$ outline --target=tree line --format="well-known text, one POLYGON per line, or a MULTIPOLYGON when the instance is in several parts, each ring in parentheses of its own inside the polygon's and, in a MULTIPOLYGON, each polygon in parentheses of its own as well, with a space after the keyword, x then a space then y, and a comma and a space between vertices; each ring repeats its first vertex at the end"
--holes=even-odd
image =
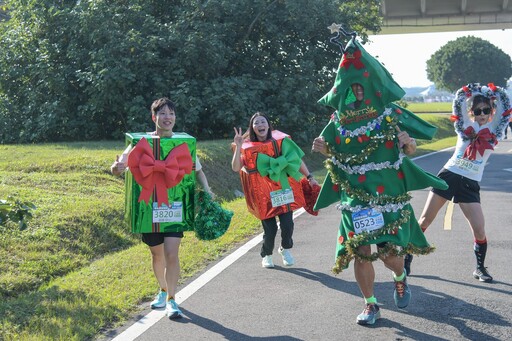
POLYGON ((330 33, 327 27, 334 21, 359 32, 362 39, 368 38, 365 32, 379 31, 378 1, 361 1, 256 0, 252 1, 204 0, 171 1, 155 0, 36 1, 8 0, 3 2, 10 18, 0 24, 0 143, 17 143, 111 139, 122 139, 125 132, 144 131, 151 128, 149 106, 155 98, 167 96, 177 103, 177 131, 182 130, 202 139, 226 138, 232 136, 232 126, 246 127, 251 113, 264 110, 272 119, 276 127, 290 133, 298 140, 311 139, 324 126, 330 114, 315 102, 332 86, 334 71, 341 56, 338 47, 329 43, 330 33))
MULTIPOLYGON (((176 131, 182 130, 201 139, 227 138, 232 136, 232 127, 247 127, 249 116, 256 111, 264 111, 269 115, 275 127, 289 133, 299 142, 310 141, 325 125, 331 113, 316 102, 332 87, 335 70, 341 57, 339 48, 329 42, 331 35, 327 28, 331 23, 342 23, 345 29, 357 31, 364 44, 370 33, 379 32, 382 19, 379 13, 380 0, 339 0, 311 1, 263 0, 241 1, 217 0, 91 0, 3 0, 0 6, 0 143, 23 143, 122 139, 125 132, 145 131, 151 128, 149 106, 154 99, 165 96, 176 102, 178 115, 176 131)), ((427 73, 438 89, 454 91, 464 84, 475 82, 494 83, 503 87, 512 74, 510 56, 488 42, 475 37, 462 37, 441 47, 427 62, 427 73)))

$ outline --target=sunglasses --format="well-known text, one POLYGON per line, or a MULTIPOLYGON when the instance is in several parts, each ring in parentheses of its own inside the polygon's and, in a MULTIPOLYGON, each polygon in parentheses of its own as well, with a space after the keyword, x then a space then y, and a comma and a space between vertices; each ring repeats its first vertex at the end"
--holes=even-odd
POLYGON ((491 113, 491 108, 486 108, 482 109, 475 109, 473 110, 473 114, 476 116, 480 116, 481 114, 488 115, 491 113))

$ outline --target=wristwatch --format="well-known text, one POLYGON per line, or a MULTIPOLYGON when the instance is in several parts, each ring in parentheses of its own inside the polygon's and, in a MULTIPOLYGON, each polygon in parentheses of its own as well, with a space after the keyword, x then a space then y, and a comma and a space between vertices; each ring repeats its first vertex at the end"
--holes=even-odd
POLYGON ((308 174, 306 178, 308 179, 306 180, 309 180, 314 177, 313 176, 310 172, 310 174, 308 174))

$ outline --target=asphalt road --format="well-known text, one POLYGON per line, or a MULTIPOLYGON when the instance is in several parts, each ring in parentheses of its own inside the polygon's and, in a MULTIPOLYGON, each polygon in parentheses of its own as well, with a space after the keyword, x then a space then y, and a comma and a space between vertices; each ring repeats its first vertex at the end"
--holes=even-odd
MULTIPOLYGON (((262 269, 259 253, 260 244, 247 246, 242 256, 192 294, 185 293, 202 274, 192 279, 181 288, 181 307, 185 316, 177 321, 171 321, 165 317, 163 309, 135 322, 150 310, 145 310, 126 326, 110 333, 108 338, 118 340, 278 340, 282 341, 301 340, 508 340, 512 338, 512 275, 510 263, 512 259, 512 140, 503 140, 489 160, 481 185, 481 193, 489 245, 486 264, 494 279, 494 283, 482 283, 471 276, 475 266, 472 236, 469 227, 458 206, 454 206, 450 231, 444 228, 445 213, 443 209, 426 233, 428 240, 438 249, 432 254, 414 258, 411 274, 408 281, 412 291, 412 303, 404 310, 397 309, 393 302, 393 286, 391 274, 380 261, 374 263, 376 271, 375 295, 381 305, 381 318, 374 326, 360 326, 355 323, 356 317, 363 309, 364 303, 354 277, 353 266, 336 276, 329 272, 333 264, 339 214, 333 205, 315 217, 305 213, 296 218, 295 225, 293 254, 297 264, 289 268, 283 267, 279 254, 274 252, 275 269, 262 269), (143 328, 134 334, 133 329, 143 328)), ((415 162, 434 175, 451 155, 450 150, 418 158, 415 162)), ((412 203, 417 218, 424 205, 428 190, 413 191, 412 203)))

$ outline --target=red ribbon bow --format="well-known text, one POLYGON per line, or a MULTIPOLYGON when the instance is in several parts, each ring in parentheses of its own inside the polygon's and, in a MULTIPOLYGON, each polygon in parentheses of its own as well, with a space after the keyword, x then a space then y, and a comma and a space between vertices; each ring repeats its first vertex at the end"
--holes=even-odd
POLYGON ((482 157, 486 149, 494 150, 493 146, 490 142, 496 143, 496 138, 494 134, 492 134, 488 128, 484 128, 477 133, 476 134, 474 128, 470 126, 464 131, 465 135, 469 137, 472 141, 468 146, 465 151, 463 157, 471 160, 475 160, 477 150, 482 157))
POLYGON ((361 50, 357 50, 353 53, 346 52, 343 56, 343 59, 341 63, 340 67, 345 67, 346 71, 348 69, 350 65, 354 65, 355 68, 359 70, 360 69, 364 67, 364 65, 361 61, 360 59, 362 55, 361 50))
MULTIPOLYGON (((128 155, 128 165, 135 180, 142 188, 138 201, 144 201, 148 204, 154 189, 156 190, 158 206, 164 204, 169 205, 168 198, 167 189, 176 186, 183 178, 185 174, 190 174, 192 170, 192 158, 186 142, 180 145, 171 150, 165 160, 155 160, 152 149, 146 139, 142 138, 128 155)), ((156 139, 154 143, 160 143, 156 139)))

